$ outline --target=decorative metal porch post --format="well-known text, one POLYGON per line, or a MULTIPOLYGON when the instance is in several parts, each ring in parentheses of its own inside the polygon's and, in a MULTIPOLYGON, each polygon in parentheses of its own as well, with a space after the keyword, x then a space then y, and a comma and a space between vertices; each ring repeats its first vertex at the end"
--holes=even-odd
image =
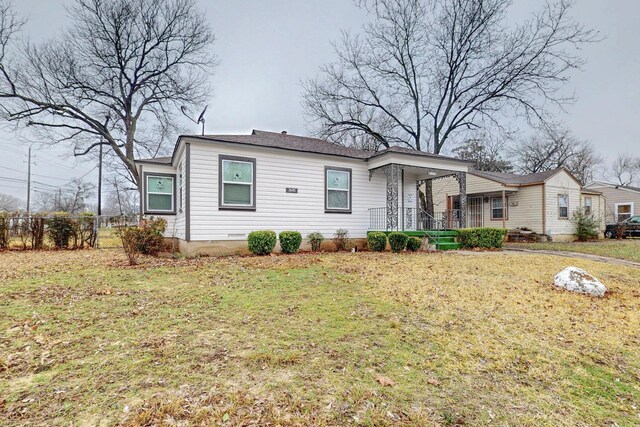
POLYGON ((386 195, 386 215, 387 213, 386 223, 388 231, 397 231, 399 227, 398 226, 399 191, 399 183, 401 179, 401 169, 400 165, 392 163, 384 166, 384 172, 387 180, 386 195))
POLYGON ((456 172, 456 179, 458 180, 459 186, 460 210, 460 227, 463 228, 467 226, 466 220, 467 212, 467 207, 466 184, 466 172, 456 172))

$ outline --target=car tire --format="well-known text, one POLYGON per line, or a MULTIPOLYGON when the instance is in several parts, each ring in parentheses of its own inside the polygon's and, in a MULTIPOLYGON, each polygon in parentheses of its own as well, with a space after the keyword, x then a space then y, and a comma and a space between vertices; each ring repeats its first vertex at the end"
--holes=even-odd
POLYGON ((606 230, 604 234, 605 238, 612 239, 615 237, 613 232, 609 230, 606 230))

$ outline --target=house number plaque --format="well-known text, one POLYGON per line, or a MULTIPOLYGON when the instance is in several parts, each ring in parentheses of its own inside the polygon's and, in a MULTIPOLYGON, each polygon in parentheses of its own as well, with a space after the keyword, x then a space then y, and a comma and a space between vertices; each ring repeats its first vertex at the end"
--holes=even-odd
POLYGON ((286 189, 286 193, 298 193, 298 188, 293 188, 287 187, 286 189))

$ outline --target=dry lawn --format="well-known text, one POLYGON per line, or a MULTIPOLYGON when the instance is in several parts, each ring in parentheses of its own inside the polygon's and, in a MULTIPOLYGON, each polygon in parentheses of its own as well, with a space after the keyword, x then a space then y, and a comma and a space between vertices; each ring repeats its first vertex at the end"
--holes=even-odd
POLYGON ((565 243, 555 242, 533 243, 522 243, 508 244, 507 247, 522 248, 536 250, 546 250, 581 253, 622 259, 636 262, 640 262, 640 239, 634 238, 615 240, 600 240, 584 242, 571 242, 565 243))
POLYGON ((0 425, 281 425, 522 425, 527 426, 640 425, 640 270, 580 260, 529 254, 333 254, 187 260, 145 260, 141 266, 126 268, 124 256, 116 251, 0 253, 0 425), (607 297, 600 299, 558 291, 550 285, 554 273, 569 264, 588 269, 611 289, 607 297))

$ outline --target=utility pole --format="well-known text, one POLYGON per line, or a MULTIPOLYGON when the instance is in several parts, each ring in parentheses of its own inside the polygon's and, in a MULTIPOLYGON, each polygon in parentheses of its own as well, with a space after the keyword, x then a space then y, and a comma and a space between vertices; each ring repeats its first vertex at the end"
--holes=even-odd
POLYGON ((27 191, 27 198, 26 211, 28 217, 30 213, 30 202, 31 180, 31 146, 29 146, 28 153, 28 170, 27 191))
POLYGON ((114 179, 114 186, 116 191, 118 203, 119 208, 120 216, 124 216, 123 215, 122 205, 119 192, 119 189, 116 181, 114 179))

